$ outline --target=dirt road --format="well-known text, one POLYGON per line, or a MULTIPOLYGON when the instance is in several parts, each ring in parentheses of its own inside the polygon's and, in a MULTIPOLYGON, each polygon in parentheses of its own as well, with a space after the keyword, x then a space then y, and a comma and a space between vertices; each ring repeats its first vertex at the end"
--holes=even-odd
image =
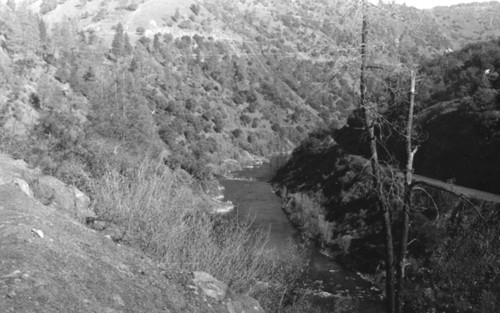
POLYGON ((431 178, 419 175, 413 174, 413 180, 417 182, 422 182, 432 186, 435 186, 464 196, 470 198, 496 203, 500 203, 500 195, 490 193, 462 186, 456 185, 450 182, 446 182, 431 178))

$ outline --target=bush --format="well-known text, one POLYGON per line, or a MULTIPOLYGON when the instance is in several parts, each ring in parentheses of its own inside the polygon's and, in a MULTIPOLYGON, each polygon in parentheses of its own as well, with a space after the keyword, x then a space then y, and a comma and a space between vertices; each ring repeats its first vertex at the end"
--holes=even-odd
POLYGON ((141 26, 139 26, 138 28, 137 26, 136 33, 137 35, 141 36, 145 34, 145 28, 141 26))
POLYGON ((213 121, 215 125, 214 126, 214 130, 218 133, 220 133, 223 129, 225 124, 223 119, 220 115, 216 115, 213 121))
POLYGON ((134 4, 130 4, 125 8, 129 11, 136 11, 138 8, 138 4, 136 3, 132 3, 134 4))
POLYGON ((240 121, 245 125, 247 125, 251 123, 252 122, 252 118, 249 116, 245 114, 242 114, 240 117, 240 121))
POLYGON ((57 6, 58 5, 56 0, 43 0, 40 6, 40 14, 44 15, 45 14, 55 9, 57 6))
POLYGON ((102 20, 106 17, 108 13, 106 9, 107 8, 100 8, 97 14, 92 18, 92 22, 98 22, 102 20))
POLYGON ((190 29, 192 28, 192 24, 190 20, 186 20, 182 21, 182 22, 178 24, 178 27, 181 29, 190 29))
POLYGON ((259 124, 259 122, 257 118, 254 118, 252 122, 252 128, 257 128, 259 124))
POLYGON ((236 129, 232 131, 232 134, 234 138, 238 138, 242 135, 243 131, 240 129, 236 129))
POLYGON ((192 4, 190 7, 191 11, 196 15, 198 15, 200 11, 200 6, 195 4, 192 4))
POLYGON ((256 106, 255 100, 254 102, 250 102, 247 108, 248 112, 251 113, 255 113, 257 109, 257 104, 256 106))

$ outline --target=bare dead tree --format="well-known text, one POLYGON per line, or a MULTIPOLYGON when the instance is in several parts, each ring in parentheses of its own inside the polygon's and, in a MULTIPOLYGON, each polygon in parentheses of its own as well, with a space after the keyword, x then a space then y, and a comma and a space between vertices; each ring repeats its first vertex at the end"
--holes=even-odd
POLYGON ((406 258, 411 205, 411 199, 413 160, 418 148, 414 148, 412 144, 416 75, 415 71, 411 71, 410 98, 408 112, 405 123, 406 128, 404 134, 406 149, 406 164, 402 166, 404 174, 403 192, 393 191, 399 188, 392 188, 400 183, 395 176, 388 179, 384 178, 379 158, 375 129, 380 122, 377 117, 378 109, 372 101, 367 101, 367 69, 382 69, 384 68, 367 64, 368 24, 367 1, 361 1, 362 8, 361 51, 360 86, 360 106, 361 116, 364 121, 365 129, 365 134, 368 139, 373 189, 376 195, 378 207, 382 215, 385 234, 385 266, 386 280, 385 284, 386 300, 386 313, 402 312, 402 296, 404 289, 404 271, 406 264, 406 258), (391 214, 392 206, 399 202, 403 210, 401 239, 397 259, 397 263, 395 266, 395 244, 393 230, 393 218, 391 214), (403 199, 394 199, 402 195, 403 199))
POLYGON ((377 148, 377 139, 375 133, 375 120, 374 115, 376 109, 371 101, 367 101, 366 97, 367 89, 366 77, 367 65, 368 18, 366 0, 362 0, 362 7, 361 52, 360 85, 360 107, 362 119, 364 120, 365 130, 368 141, 370 156, 370 161, 373 180, 372 182, 376 197, 378 208, 382 213, 385 232, 385 261, 386 283, 386 313, 393 313, 395 312, 394 274, 393 265, 394 255, 392 227, 389 204, 384 194, 377 148))
POLYGON ((406 148, 406 161, 404 187, 404 197, 403 214, 401 240, 397 266, 396 271, 397 280, 396 284, 396 313, 402 313, 402 294, 404 290, 404 272, 406 264, 406 257, 408 241, 408 235, 410 220, 410 211, 412 207, 411 198, 413 175, 413 163, 414 157, 418 149, 417 145, 414 149, 412 144, 413 124, 415 93, 415 88, 416 74, 413 70, 411 74, 410 101, 406 123, 406 132, 405 136, 406 148))

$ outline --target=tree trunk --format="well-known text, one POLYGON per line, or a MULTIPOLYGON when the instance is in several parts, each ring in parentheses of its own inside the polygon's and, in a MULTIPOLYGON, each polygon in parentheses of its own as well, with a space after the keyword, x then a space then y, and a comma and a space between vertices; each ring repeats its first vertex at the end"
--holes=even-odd
POLYGON ((391 219, 388 204, 383 194, 383 188, 380 173, 380 168, 377 150, 377 143, 374 130, 375 124, 373 116, 375 108, 366 101, 366 65, 367 53, 366 49, 368 33, 368 18, 366 8, 366 0, 362 0, 362 8, 363 14, 361 39, 361 62, 360 85, 360 107, 365 126, 365 131, 368 138, 370 153, 370 158, 373 180, 373 188, 376 194, 379 209, 382 213, 385 231, 385 244, 386 290, 386 313, 394 313, 395 309, 394 269, 393 266, 394 255, 392 231, 391 219))
POLYGON ((407 156, 405 172, 404 193, 403 215, 402 228, 400 252, 398 259, 397 271, 396 302, 396 313, 402 313, 402 294, 404 290, 404 274, 406 263, 406 259, 408 236, 410 217, 410 211, 412 207, 411 200, 412 175, 413 169, 413 162, 414 156, 418 148, 412 149, 412 142, 413 116, 414 107, 415 89, 415 80, 416 74, 412 70, 411 75, 410 102, 408 114, 406 134, 406 154, 407 156))

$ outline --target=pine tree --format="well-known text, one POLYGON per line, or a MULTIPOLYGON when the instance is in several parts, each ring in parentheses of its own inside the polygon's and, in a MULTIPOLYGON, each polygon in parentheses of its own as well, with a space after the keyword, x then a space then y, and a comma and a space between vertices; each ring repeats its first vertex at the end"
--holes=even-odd
POLYGON ((111 46, 111 51, 116 57, 120 57, 124 56, 125 52, 125 42, 123 26, 121 23, 117 23, 116 29, 114 37, 111 46))
POLYGON ((154 35, 153 45, 154 51, 159 51, 161 50, 160 43, 160 34, 158 33, 154 35))
POLYGON ((127 33, 125 31, 124 36, 124 51, 126 55, 131 55, 133 51, 133 48, 131 44, 127 33))
POLYGON ((46 24, 42 18, 39 18, 38 25, 39 30, 40 48, 39 46, 40 53, 45 54, 49 51, 50 42, 47 30, 47 28, 46 24))

